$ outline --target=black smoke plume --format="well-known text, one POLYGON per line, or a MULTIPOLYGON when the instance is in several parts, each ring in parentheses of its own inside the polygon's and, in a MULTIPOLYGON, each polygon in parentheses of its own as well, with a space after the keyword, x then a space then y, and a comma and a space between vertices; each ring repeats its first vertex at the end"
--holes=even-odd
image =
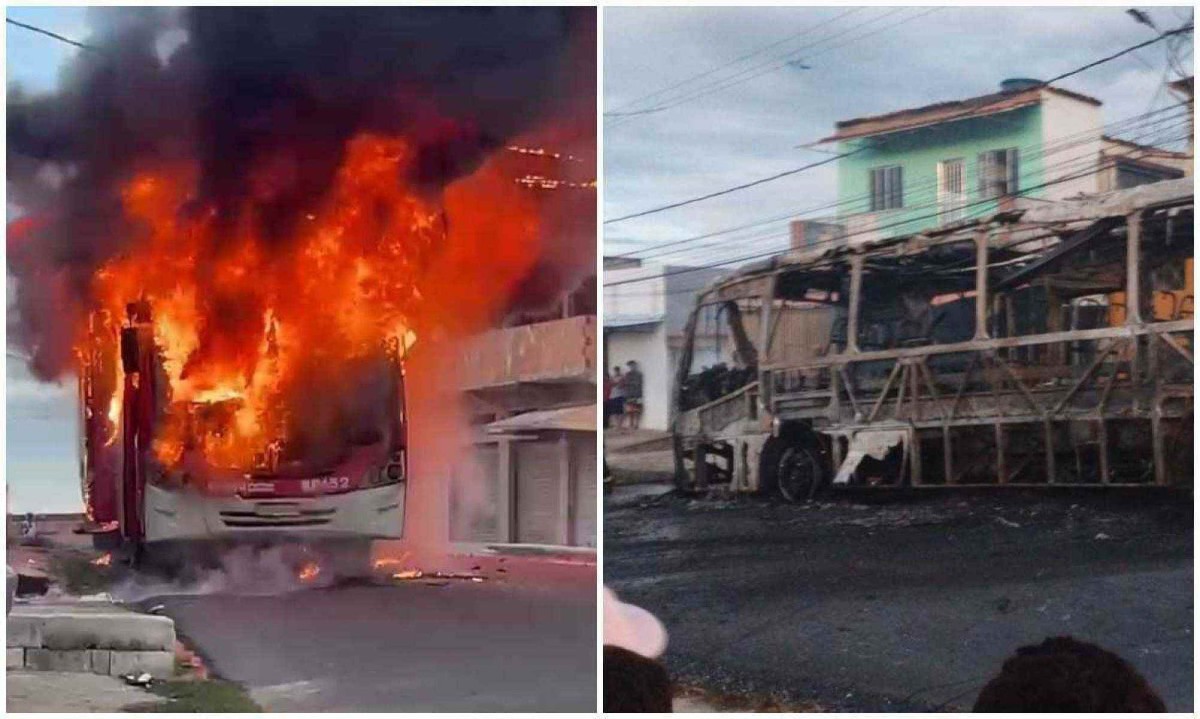
MULTIPOLYGON (((421 147, 414 179, 432 192, 474 168, 488 155, 516 139, 549 127, 549 138, 594 165, 595 13, 591 8, 471 8, 208 7, 183 9, 103 8, 91 11, 92 36, 66 69, 56 94, 39 96, 8 89, 8 198, 23 214, 9 229, 9 274, 16 278, 17 340, 32 357, 32 370, 43 379, 60 376, 70 365, 71 325, 88 306, 88 280, 102 263, 130 247, 138 232, 122 215, 119 189, 140 165, 186 159, 199 165, 201 175, 193 205, 215 210, 217 218, 233 222, 235 209, 249 203, 266 243, 287 241, 293 227, 327 190, 350 137, 365 131, 408 133, 421 147)), ((560 215, 572 216, 562 242, 587 243, 594 258, 594 225, 574 227, 595 201, 574 195, 575 211, 552 210, 547 232, 554 232, 560 215)), ((574 266, 554 269, 569 283, 592 263, 560 248, 547 256, 569 258, 574 266)))

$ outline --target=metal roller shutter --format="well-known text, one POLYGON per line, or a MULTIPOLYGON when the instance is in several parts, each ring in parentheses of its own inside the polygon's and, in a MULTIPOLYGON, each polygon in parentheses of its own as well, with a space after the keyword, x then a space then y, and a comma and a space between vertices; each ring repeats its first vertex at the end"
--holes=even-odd
POLYGON ((499 467, 499 447, 494 444, 480 444, 473 447, 473 458, 458 464, 456 480, 452 492, 451 537, 457 541, 491 542, 500 541, 497 522, 499 467))
POLYGON ((596 547, 596 488, 597 464, 595 436, 590 434, 581 434, 572 438, 573 508, 574 515, 572 544, 579 546, 596 547))
POLYGON ((516 541, 522 543, 549 544, 565 544, 567 521, 561 495, 561 483, 568 479, 561 474, 561 445, 555 440, 517 441, 513 446, 516 463, 516 541))

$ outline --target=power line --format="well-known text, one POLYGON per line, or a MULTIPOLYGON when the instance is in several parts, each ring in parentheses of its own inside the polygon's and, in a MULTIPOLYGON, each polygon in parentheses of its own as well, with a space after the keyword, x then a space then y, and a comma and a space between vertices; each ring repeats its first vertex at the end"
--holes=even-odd
MULTIPOLYGON (((1044 177, 1049 173, 1067 170, 1079 166, 1082 162, 1086 166, 1096 166, 1097 172, 1102 169, 1103 159, 1090 160, 1090 153, 1072 157, 1060 162, 1043 167, 1034 177, 1044 177)), ((940 208, 930 215, 905 218, 877 229, 896 228, 914 224, 929 218, 939 216, 945 211, 940 202, 936 200, 922 204, 908 205, 904 209, 910 212, 925 209, 940 208)), ((737 238, 739 246, 747 244, 758 244, 766 241, 787 239, 788 233, 771 232, 754 237, 737 238)), ((1138 137, 1148 137, 1164 131, 1176 131, 1188 125, 1191 120, 1182 115, 1171 119, 1175 121, 1173 125, 1166 128, 1155 128, 1138 137)), ((1054 151, 1058 152, 1075 147, 1090 144, 1090 140, 1075 141, 1070 146, 1054 151)), ((717 261, 709 264, 719 265, 728 263, 727 261, 717 261)), ((825 242, 838 242, 844 235, 825 242)), ((954 208, 958 211, 970 205, 964 205, 954 208)), ((1143 153, 1152 152, 1153 148, 1147 148, 1143 153)), ((1040 200, 1043 198, 1029 197, 1028 199, 1040 200)), ((712 245, 695 249, 702 250, 712 245)), ((675 254, 676 251, 663 254, 675 254)), ((931 193, 922 193, 928 195, 931 193)))
MULTIPOLYGON (((796 219, 822 210, 839 209, 866 201, 871 196, 867 193, 798 211, 794 211, 730 228, 672 241, 611 256, 620 259, 635 259, 644 260, 689 251, 693 248, 669 249, 694 242, 785 220, 796 219)), ((1184 107, 1188 103, 1178 103, 1173 105, 1068 135, 1048 144, 1034 143, 1020 148, 1023 162, 1053 155, 1091 141, 1095 132, 1108 133, 1126 132, 1146 126, 1148 118, 1184 107)), ((906 202, 931 195, 937 184, 936 178, 908 185, 905 189, 906 202)), ((786 233, 781 235, 773 232, 768 235, 732 238, 728 241, 746 242, 786 237, 786 233)), ((1151 122, 1158 123, 1188 117, 1187 110, 1174 116, 1161 117, 1151 122)), ((714 246, 718 243, 707 243, 694 248, 698 250, 714 246)))
POLYGON ((618 117, 644 113, 658 110, 653 108, 649 110, 643 110, 630 113, 622 112, 624 108, 634 106, 648 99, 658 96, 702 78, 715 74, 721 70, 733 66, 780 45, 791 41, 808 34, 815 30, 856 12, 866 9, 861 7, 851 9, 836 16, 813 25, 797 33, 759 48, 749 53, 704 72, 699 73, 681 81, 626 102, 605 113, 605 116, 618 117))
MULTIPOLYGON (((715 268, 730 264, 748 262, 777 255, 779 251, 770 251, 703 265, 685 267, 663 273, 604 284, 605 288, 658 279, 681 274, 715 268)), ((881 231, 915 223, 923 220, 936 218, 940 212, 909 218, 896 222, 845 234, 835 239, 840 244, 852 237, 881 231)), ((1013 193, 1008 197, 1022 197, 1033 191, 1099 173, 1104 168, 1099 167, 1078 173, 1047 181, 1013 193)), ((988 197, 974 201, 960 207, 964 209, 988 204, 997 198, 988 197)), ((1095 165, 1102 164, 1098 159, 1095 165)))
POLYGON ((44 35, 64 43, 83 49, 95 52, 101 52, 98 48, 76 41, 54 32, 29 24, 14 20, 10 18, 6 18, 6 22, 30 31, 44 35))
MULTIPOLYGON (((845 29, 839 32, 790 50, 743 69, 727 77, 717 79, 711 84, 688 90, 678 97, 665 99, 654 107, 634 113, 625 113, 625 117, 655 113, 669 109, 711 93, 755 78, 783 67, 803 50, 811 48, 853 32, 866 26, 901 12, 905 9, 898 8, 869 19, 845 29)), ((619 126, 621 117, 612 126, 619 126)))
MULTIPOLYGON (((783 214, 737 226, 641 248, 624 253, 609 256, 622 259, 648 259, 652 256, 644 253, 655 253, 661 250, 719 236, 784 220, 795 219, 814 212, 836 208, 869 199, 870 193, 859 196, 783 214)), ((1038 150, 1037 156, 1052 154, 1069 143, 1081 137, 1087 137, 1096 132, 1109 133, 1121 132, 1138 127, 1148 118, 1175 110, 1187 106, 1186 101, 1134 116, 1126 117, 1108 124, 1095 127, 1065 136, 1049 144, 1035 143, 1020 149, 1028 151, 1038 150)), ((935 179, 914 184, 906 188, 906 197, 913 190, 920 190, 937 184, 935 179)), ((660 254, 674 254, 673 251, 660 254)))
POLYGON ((828 158, 796 168, 701 196, 669 204, 609 220, 605 220, 603 224, 610 224, 696 203, 774 181, 789 176, 851 156, 866 149, 865 145, 851 151, 832 156, 828 158))
MULTIPOLYGON (((817 167, 822 166, 865 150, 868 146, 864 146, 848 152, 838 154, 817 162, 739 185, 686 200, 672 203, 603 221, 607 225, 693 204, 778 180, 817 167)), ((1137 44, 1049 79, 1027 88, 1025 92, 1047 88, 1053 83, 1062 80, 1111 61, 1145 47, 1192 30, 1191 24, 1165 32, 1154 38, 1137 44)), ((940 120, 941 123, 951 122, 978 114, 987 108, 1008 100, 1008 95, 1003 93, 1001 97, 940 120)))
MULTIPOLYGON (((785 54, 776 58, 777 63, 772 65, 770 60, 694 93, 677 99, 667 104, 654 109, 654 112, 670 109, 708 95, 771 73, 786 66, 800 57, 799 52, 795 51, 792 58, 785 54)), ((922 12, 916 13, 889 25, 873 29, 861 35, 849 38, 842 42, 822 49, 814 53, 802 56, 806 59, 811 59, 879 33, 913 21, 942 9, 938 6, 922 12)), ((814 43, 808 47, 814 46, 841 36, 874 22, 885 19, 905 10, 901 8, 876 17, 844 32, 814 43)), ((649 111, 637 114, 650 114, 649 111)))

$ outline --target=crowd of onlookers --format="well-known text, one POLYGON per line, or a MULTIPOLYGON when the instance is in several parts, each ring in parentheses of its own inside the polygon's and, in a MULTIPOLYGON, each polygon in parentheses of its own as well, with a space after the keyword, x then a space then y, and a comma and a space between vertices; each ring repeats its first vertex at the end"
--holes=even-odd
POLYGON ((604 377, 604 425, 606 429, 613 428, 639 429, 643 409, 643 376, 637 362, 632 360, 627 363, 627 369, 623 372, 620 366, 614 366, 611 372, 606 370, 604 377))
MULTIPOLYGON (((1071 713, 1128 712, 1133 713, 1166 712, 1165 704, 1153 688, 1126 660, 1094 644, 1063 636, 1047 638, 1039 644, 1019 647, 981 689, 972 708, 974 712, 1071 713)), ((604 712, 672 712, 673 686, 669 674, 659 659, 667 646, 667 633, 661 622, 645 609, 621 601, 606 587, 603 611, 603 635, 604 712)))

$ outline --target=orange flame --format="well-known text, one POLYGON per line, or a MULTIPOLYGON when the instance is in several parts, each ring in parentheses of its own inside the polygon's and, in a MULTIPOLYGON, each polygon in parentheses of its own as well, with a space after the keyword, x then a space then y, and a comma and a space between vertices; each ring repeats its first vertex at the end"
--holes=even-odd
POLYGON ((111 565, 112 558, 111 553, 106 553, 91 560, 91 565, 99 567, 107 567, 111 565))
POLYGON ((297 573, 297 578, 303 582, 310 582, 316 579, 321 574, 321 567, 315 562, 310 561, 301 566, 297 573))
MULTIPOLYGON (((262 167, 241 212, 234 218, 218 218, 213 208, 195 208, 199 170, 191 164, 144 168, 122 188, 124 213, 141 232, 125 253, 103 266, 92 278, 93 296, 111 318, 125 317, 127 303, 147 299, 153 316, 152 336, 160 354, 166 398, 153 443, 154 456, 169 468, 193 456, 214 467, 250 469, 285 441, 293 410, 288 399, 321 389, 309 384, 389 345, 407 353, 420 335, 471 332, 489 325, 539 257, 537 207, 493 162, 485 162, 475 173, 448 185, 438 198, 405 181, 416 159, 416 148, 407 138, 365 134, 351 140, 329 191, 284 240, 263 237, 255 221, 256 201, 271 196, 278 173, 262 167)), ((109 401, 108 416, 117 427, 121 408, 116 394, 109 401)), ((85 346, 87 332, 81 330, 77 345, 85 346)))

